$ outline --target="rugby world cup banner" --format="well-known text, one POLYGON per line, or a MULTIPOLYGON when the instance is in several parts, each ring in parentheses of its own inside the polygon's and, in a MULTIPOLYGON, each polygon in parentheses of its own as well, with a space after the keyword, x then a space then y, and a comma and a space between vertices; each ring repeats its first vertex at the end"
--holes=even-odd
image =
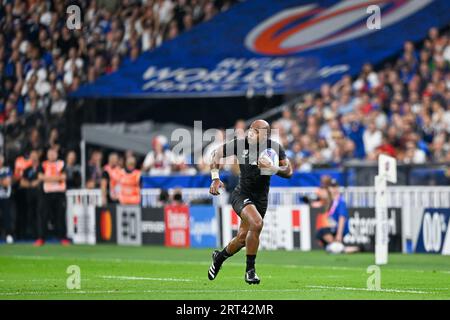
POLYGON ((440 253, 444 255, 450 255, 450 208, 426 208, 423 210, 420 227, 417 233, 415 252, 422 253, 440 253))
POLYGON ((141 97, 238 96, 253 94, 281 94, 318 89, 323 82, 334 82, 345 74, 354 75, 359 73, 364 63, 376 64, 401 51, 405 41, 419 41, 426 37, 429 28, 446 26, 450 18, 450 1, 446 0, 248 0, 235 6, 223 13, 164 44, 153 52, 146 52, 133 62, 125 61, 117 72, 99 78, 95 83, 84 85, 71 96, 76 97, 141 97), (379 27, 373 25, 374 15, 379 10, 381 19, 379 27), (377 5, 375 9, 367 10, 372 5, 377 5))
MULTIPOLYGON (((260 236, 260 248, 271 250, 281 249, 290 250, 298 249, 304 251, 309 251, 311 248, 311 243, 309 215, 309 206, 303 205, 297 206, 281 206, 269 207, 264 218, 264 226, 260 236)), ((227 245, 231 239, 237 235, 240 223, 240 219, 229 204, 221 207, 222 246, 227 245)))

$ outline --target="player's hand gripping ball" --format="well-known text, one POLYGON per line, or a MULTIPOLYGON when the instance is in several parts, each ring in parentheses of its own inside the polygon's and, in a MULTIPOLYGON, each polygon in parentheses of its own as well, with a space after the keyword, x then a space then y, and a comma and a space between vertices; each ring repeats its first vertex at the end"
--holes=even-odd
POLYGON ((274 149, 270 148, 269 148, 267 149, 266 149, 260 154, 258 162, 258 167, 260 168, 261 174, 262 175, 273 175, 277 173, 279 164, 279 159, 278 155, 274 149))

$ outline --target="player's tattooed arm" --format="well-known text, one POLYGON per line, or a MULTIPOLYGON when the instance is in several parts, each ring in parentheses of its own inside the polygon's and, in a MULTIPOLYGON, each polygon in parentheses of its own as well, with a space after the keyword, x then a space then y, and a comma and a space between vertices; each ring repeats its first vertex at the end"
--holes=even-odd
POLYGON ((292 176, 293 172, 293 170, 290 162, 288 158, 284 159, 279 161, 279 169, 277 173, 276 174, 284 178, 289 178, 292 176))
POLYGON ((220 180, 219 173, 220 159, 224 158, 223 157, 223 146, 220 146, 214 150, 212 154, 212 159, 210 167, 211 171, 211 176, 212 180, 209 192, 213 195, 218 195, 220 194, 219 189, 224 186, 223 182, 220 180))

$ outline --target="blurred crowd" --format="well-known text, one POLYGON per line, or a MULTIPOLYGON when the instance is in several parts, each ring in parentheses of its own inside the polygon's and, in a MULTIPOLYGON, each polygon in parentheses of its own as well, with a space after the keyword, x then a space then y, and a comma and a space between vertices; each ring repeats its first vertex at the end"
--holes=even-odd
MULTIPOLYGON (((217 13, 231 7, 237 0, 144 0, 77 1, 82 13, 82 29, 70 31, 66 25, 66 7, 74 2, 43 0, 2 0, 0 12, 0 123, 3 129, 0 144, 11 166, 18 156, 40 149, 41 154, 51 146, 57 148, 62 159, 72 150, 65 150, 68 144, 61 119, 67 107, 66 95, 78 88, 80 84, 94 81, 99 76, 116 71, 124 60, 135 60, 140 53, 153 49, 196 24, 210 19, 217 13)), ((334 85, 324 84, 318 93, 304 95, 292 106, 285 108, 281 118, 272 122, 272 127, 280 133, 279 140, 286 149, 297 170, 308 171, 315 165, 338 166, 349 160, 376 160, 378 153, 388 153, 404 163, 449 162, 450 158, 450 71, 450 37, 448 31, 440 33, 433 27, 421 47, 407 41, 399 58, 377 69, 368 64, 364 65, 358 77, 345 76, 334 85)), ((207 155, 199 160, 173 156, 164 137, 158 137, 152 144, 151 150, 144 160, 142 170, 152 175, 164 175, 173 173, 192 174, 208 171, 207 155)), ((223 133, 218 133, 215 141, 204 150, 205 155, 226 138, 223 133)), ((244 121, 238 120, 235 128, 243 132, 246 128, 244 121)), ((98 162, 95 151, 90 162, 98 162)), ((97 169, 87 174, 95 177, 97 169)))
POLYGON ((375 160, 381 152, 395 157, 400 163, 415 164, 422 164, 431 162, 450 163, 450 37, 449 31, 440 33, 436 28, 432 28, 422 46, 418 48, 411 42, 406 42, 400 56, 397 60, 386 63, 383 68, 376 70, 369 64, 364 65, 359 76, 354 79, 346 75, 334 85, 324 84, 318 93, 305 95, 301 101, 283 111, 282 117, 272 124, 279 130, 281 143, 289 150, 289 156, 298 170, 310 170, 313 165, 327 164, 338 165, 349 160, 375 160))
MULTIPOLYGON (((100 76, 114 72, 126 61, 132 62, 142 53, 159 47, 163 42, 174 38, 201 22, 209 20, 219 12, 226 10, 239 0, 81 0, 75 1, 53 0, 0 0, 0 206, 1 215, 0 232, 10 243, 15 235, 19 238, 37 237, 36 245, 43 245, 49 230, 65 244, 65 222, 61 220, 65 200, 61 196, 68 189, 81 187, 81 163, 77 152, 78 142, 70 140, 66 135, 67 95, 78 89, 81 84, 93 82, 100 76), (81 10, 81 29, 69 29, 67 23, 70 16, 66 11, 69 5, 77 5, 81 10), (52 155, 52 160, 48 160, 48 152, 52 155)), ((125 154, 115 171, 108 174, 109 168, 102 165, 102 152, 94 150, 89 157, 86 186, 90 188, 105 187, 109 195, 111 175, 121 180, 122 189, 128 192, 123 201, 135 200, 136 189, 139 185, 140 171, 128 169, 136 165, 136 159, 130 154, 125 154)), ((154 166, 154 162, 147 161, 149 168, 154 166)))
MULTIPOLYGON (((319 92, 307 94, 299 98, 297 102, 283 110, 281 117, 272 121, 272 133, 278 132, 278 136, 274 136, 284 147, 296 170, 309 171, 315 166, 339 166, 348 161, 376 161, 380 153, 391 155, 403 164, 450 163, 450 31, 440 32, 435 28, 431 28, 424 44, 417 48, 412 42, 406 42, 398 59, 388 62, 377 71, 371 64, 364 65, 359 76, 354 79, 346 75, 333 85, 323 84, 319 92)), ((215 140, 203 150, 204 156, 196 161, 196 165, 180 165, 180 159, 175 157, 168 147, 164 149, 160 143, 151 153, 153 161, 147 163, 148 173, 157 175, 174 173, 189 174, 197 172, 209 173, 208 156, 212 150, 231 137, 225 137, 225 130, 217 131, 215 140)), ((244 120, 238 120, 234 128, 237 136, 245 136, 246 124, 244 120)))
POLYGON ((155 49, 165 41, 173 38, 197 24, 210 19, 219 12, 227 9, 238 0, 86 0, 72 1, 50 0, 0 0, 0 124, 3 128, 0 145, 6 152, 8 159, 24 151, 27 137, 37 128, 45 141, 52 134, 47 121, 56 126, 67 107, 66 96, 79 88, 81 84, 95 81, 99 76, 115 72, 124 61, 133 61, 143 52, 155 49), (68 29, 66 22, 70 16, 65 11, 70 4, 77 4, 81 10, 81 29, 68 29), (43 122, 48 124, 44 127, 40 127, 43 122))
MULTIPOLYGON (((301 96, 294 104, 285 108, 280 118, 272 122, 272 131, 280 134, 275 137, 284 147, 296 170, 309 171, 315 166, 339 166, 348 161, 376 161, 379 154, 383 153, 395 157, 401 164, 450 163, 450 31, 439 33, 437 28, 432 28, 423 44, 418 48, 411 42, 406 42, 398 59, 388 62, 377 71, 371 64, 364 65, 359 76, 354 79, 347 75, 342 77, 335 85, 323 84, 318 93, 301 96)), ((181 170, 170 166, 171 151, 160 152, 160 159, 166 159, 166 174, 181 170)), ((215 141, 204 150, 205 154, 224 141, 224 132, 218 132, 215 141)), ((204 165, 207 156, 197 162, 196 169, 201 172, 208 172, 208 166, 204 165)), ((241 136, 246 129, 244 120, 237 120, 235 128, 241 136)))

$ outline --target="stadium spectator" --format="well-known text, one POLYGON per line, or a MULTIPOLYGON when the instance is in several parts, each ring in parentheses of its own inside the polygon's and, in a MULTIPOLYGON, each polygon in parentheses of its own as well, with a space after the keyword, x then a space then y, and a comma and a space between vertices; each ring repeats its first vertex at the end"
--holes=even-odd
POLYGON ((47 226, 49 221, 53 223, 55 236, 59 239, 61 244, 65 246, 70 244, 69 240, 66 237, 66 207, 66 181, 67 177, 65 171, 65 165, 64 161, 58 159, 58 153, 56 149, 49 149, 47 152, 47 160, 43 162, 39 170, 39 180, 42 181, 43 186, 42 205, 42 210, 39 210, 38 223, 38 238, 33 245, 38 246, 42 246, 45 242, 47 234, 47 226))
MULTIPOLYGON (((245 137, 246 135, 246 124, 245 120, 241 119, 238 119, 235 123, 234 130, 234 134, 236 138, 241 139, 245 137)), ((230 138, 232 137, 228 137, 226 138, 230 138)))
POLYGON ((133 155, 126 158, 125 168, 122 171, 119 182, 120 186, 119 196, 118 196, 120 204, 126 204, 139 205, 141 201, 141 192, 140 188, 141 176, 141 171, 136 168, 136 159, 133 155))
POLYGON ((413 141, 408 141, 406 144, 406 150, 403 159, 402 159, 404 163, 420 164, 424 164, 426 161, 426 155, 424 151, 419 149, 413 141))
POLYGON ((167 142, 167 138, 163 136, 157 136, 152 139, 152 150, 146 156, 144 160, 142 170, 150 175, 169 175, 172 171, 172 166, 174 158, 172 152, 167 148, 164 147, 167 142))
POLYGON ((20 186, 25 190, 26 204, 26 216, 24 220, 25 230, 23 237, 28 239, 32 239, 37 237, 37 226, 39 211, 42 210, 41 203, 42 193, 41 186, 41 182, 39 178, 39 169, 40 167, 39 154, 36 150, 32 150, 30 154, 31 165, 25 170, 22 177, 20 181, 20 186))
POLYGON ((382 140, 382 133, 381 131, 377 129, 376 124, 374 121, 369 121, 367 128, 364 132, 363 137, 365 152, 368 155, 375 151, 377 147, 381 146, 382 140))
POLYGON ((27 213, 26 202, 26 191, 20 183, 24 173, 27 168, 32 165, 32 161, 30 158, 30 152, 26 152, 16 158, 14 163, 13 186, 13 197, 15 205, 15 236, 19 239, 24 237, 26 233, 27 223, 26 217, 27 213))
POLYGON ((197 172, 196 168, 190 165, 191 161, 190 162, 191 156, 189 153, 188 155, 184 154, 177 155, 173 154, 172 163, 172 173, 174 174, 189 175, 195 175, 197 172))
POLYGON ((443 162, 449 162, 450 155, 450 151, 449 134, 447 134, 443 132, 441 132, 434 137, 431 145, 430 148, 431 153, 433 157, 436 161, 443 162))
POLYGON ((52 115, 61 117, 64 113, 66 109, 67 104, 66 100, 62 98, 60 91, 56 88, 53 88, 51 92, 51 99, 50 112, 52 115))
POLYGON ((163 207, 167 204, 168 204, 170 199, 169 192, 165 189, 161 189, 160 192, 156 206, 157 207, 163 207))
POLYGON ((375 160, 377 159, 379 154, 384 153, 382 154, 386 154, 392 157, 396 157, 397 153, 397 151, 393 144, 394 143, 391 143, 387 135, 383 135, 382 143, 381 144, 376 150, 373 160, 375 160))
POLYGON ((347 138, 351 140, 354 144, 355 148, 354 154, 349 156, 353 158, 364 159, 365 155, 366 155, 365 150, 363 137, 365 129, 362 123, 360 118, 354 113, 350 113, 347 115, 342 117, 342 129, 347 138))
POLYGON ((89 189, 99 188, 101 183, 102 171, 102 166, 101 168, 102 160, 102 156, 103 158, 102 152, 98 150, 94 150, 92 153, 88 162, 87 171, 86 187, 89 189))
POLYGON ((278 121, 281 126, 284 130, 284 132, 290 132, 293 125, 292 114, 289 108, 285 108, 282 113, 282 118, 278 121))
POLYGON ((57 128, 51 128, 49 136, 48 141, 45 147, 46 150, 50 149, 54 149, 60 154, 64 153, 62 152, 61 151, 61 143, 59 135, 59 132, 57 128))
POLYGON ((25 152, 28 152, 32 150, 43 150, 44 148, 44 143, 42 140, 38 127, 33 127, 30 132, 29 137, 25 144, 24 149, 25 152))
POLYGON ((2 223, 4 231, 6 234, 6 241, 9 245, 14 242, 13 233, 13 219, 11 207, 11 197, 12 173, 10 168, 4 165, 4 156, 0 154, 0 209, 2 217, 3 223, 2 223))
POLYGON ((182 193, 182 189, 180 188, 178 188, 173 191, 171 199, 171 204, 178 205, 180 205, 184 203, 182 193))
POLYGON ((65 168, 67 179, 66 181, 67 185, 67 189, 77 189, 81 187, 81 178, 82 176, 81 172, 81 168, 79 164, 77 164, 77 155, 75 151, 71 150, 67 153, 66 158, 65 168))
MULTIPOLYGON (((135 157, 135 155, 134 151, 130 150, 126 150, 124 154, 124 159, 126 159, 130 157, 135 157)), ((122 167, 126 167, 124 166, 126 165, 122 166, 122 167)))

